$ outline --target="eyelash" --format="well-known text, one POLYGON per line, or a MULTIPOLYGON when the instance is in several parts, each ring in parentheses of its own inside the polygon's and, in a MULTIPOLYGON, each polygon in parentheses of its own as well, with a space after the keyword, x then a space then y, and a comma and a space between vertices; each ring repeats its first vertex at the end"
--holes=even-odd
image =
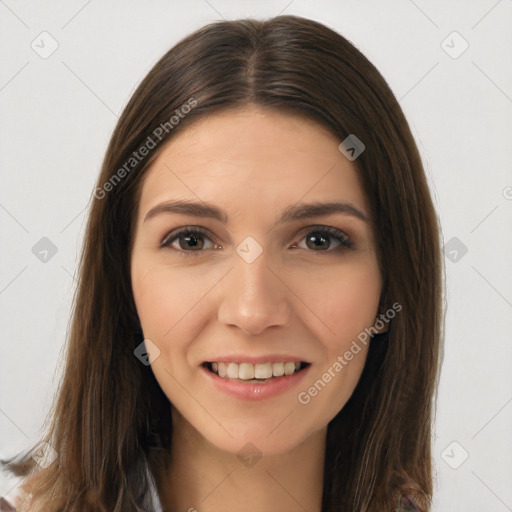
MULTIPOLYGON (((192 226, 186 226, 173 231, 167 234, 162 241, 160 245, 161 248, 168 248, 177 251, 180 255, 185 257, 192 256, 196 257, 205 252, 204 250, 195 250, 195 251, 171 248, 170 245, 182 235, 190 235, 201 234, 213 242, 208 231, 200 227, 192 226)), ((326 234, 334 238, 339 242, 339 246, 333 249, 328 249, 320 251, 308 251, 315 253, 332 253, 341 250, 353 249, 355 247, 347 235, 341 231, 335 228, 327 226, 313 226, 300 240, 313 233, 326 234)))

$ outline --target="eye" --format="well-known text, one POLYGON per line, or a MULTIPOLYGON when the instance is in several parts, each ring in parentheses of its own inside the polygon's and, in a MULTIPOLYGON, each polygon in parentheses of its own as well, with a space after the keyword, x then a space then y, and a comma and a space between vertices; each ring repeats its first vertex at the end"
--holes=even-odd
MULTIPOLYGON (((206 250, 214 250, 222 248, 221 246, 212 241, 208 231, 198 226, 186 226, 173 231, 164 237, 160 245, 161 248, 170 248, 177 251, 182 255, 198 256, 202 252, 206 250)), ((315 226, 308 231, 306 235, 301 238, 301 242, 305 239, 305 246, 301 243, 292 245, 292 249, 300 248, 305 249, 309 249, 313 252, 334 252, 335 250, 350 249, 354 247, 348 236, 341 231, 335 228, 327 226, 315 226)))
POLYGON ((196 256, 204 249, 217 249, 221 247, 213 242, 209 236, 207 231, 199 227, 189 226, 175 230, 168 234, 161 243, 159 247, 168 247, 183 253, 196 256))
MULTIPOLYGON (((305 246, 299 248, 304 248, 311 249, 315 252, 333 251, 336 249, 353 249, 353 244, 345 233, 335 228, 326 226, 319 226, 307 232, 306 236, 300 240, 305 240, 305 246)), ((291 248, 297 248, 297 243, 291 248)))

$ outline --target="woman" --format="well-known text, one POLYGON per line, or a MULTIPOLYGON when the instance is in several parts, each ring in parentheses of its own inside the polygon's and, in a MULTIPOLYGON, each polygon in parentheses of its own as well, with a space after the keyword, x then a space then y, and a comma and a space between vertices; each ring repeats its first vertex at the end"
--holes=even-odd
POLYGON ((386 82, 372 64, 346 39, 319 23, 294 16, 281 16, 265 21, 243 20, 210 24, 178 43, 156 64, 134 94, 113 133, 93 199, 85 239, 64 376, 42 450, 8 462, 10 471, 25 478, 19 510, 113 511, 164 510, 263 512, 272 510, 351 511, 428 510, 432 495, 431 428, 441 346, 441 260, 438 224, 419 155, 405 117, 386 82))

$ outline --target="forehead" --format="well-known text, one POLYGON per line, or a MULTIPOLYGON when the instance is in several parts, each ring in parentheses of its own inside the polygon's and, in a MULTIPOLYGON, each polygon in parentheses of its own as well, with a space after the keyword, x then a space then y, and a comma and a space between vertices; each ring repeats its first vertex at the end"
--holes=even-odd
POLYGON ((173 198, 183 199, 188 198, 215 202, 224 201, 236 208, 237 203, 257 208, 278 206, 282 203, 294 203, 302 198, 310 200, 348 200, 357 204, 362 208, 366 207, 365 195, 360 183, 357 167, 338 150, 340 141, 321 125, 305 117, 256 107, 224 111, 210 115, 185 128, 169 141, 147 171, 141 195, 141 210, 149 208, 162 200, 173 198))

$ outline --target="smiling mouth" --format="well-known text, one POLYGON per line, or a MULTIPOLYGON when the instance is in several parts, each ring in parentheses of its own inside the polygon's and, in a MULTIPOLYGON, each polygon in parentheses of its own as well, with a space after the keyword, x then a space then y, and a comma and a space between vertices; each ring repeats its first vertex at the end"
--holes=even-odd
POLYGON ((274 381, 274 380, 295 374, 310 366, 310 363, 302 362, 289 362, 259 363, 255 364, 242 362, 243 363, 225 362, 206 362, 201 365, 219 377, 224 379, 252 383, 261 383, 274 381))

